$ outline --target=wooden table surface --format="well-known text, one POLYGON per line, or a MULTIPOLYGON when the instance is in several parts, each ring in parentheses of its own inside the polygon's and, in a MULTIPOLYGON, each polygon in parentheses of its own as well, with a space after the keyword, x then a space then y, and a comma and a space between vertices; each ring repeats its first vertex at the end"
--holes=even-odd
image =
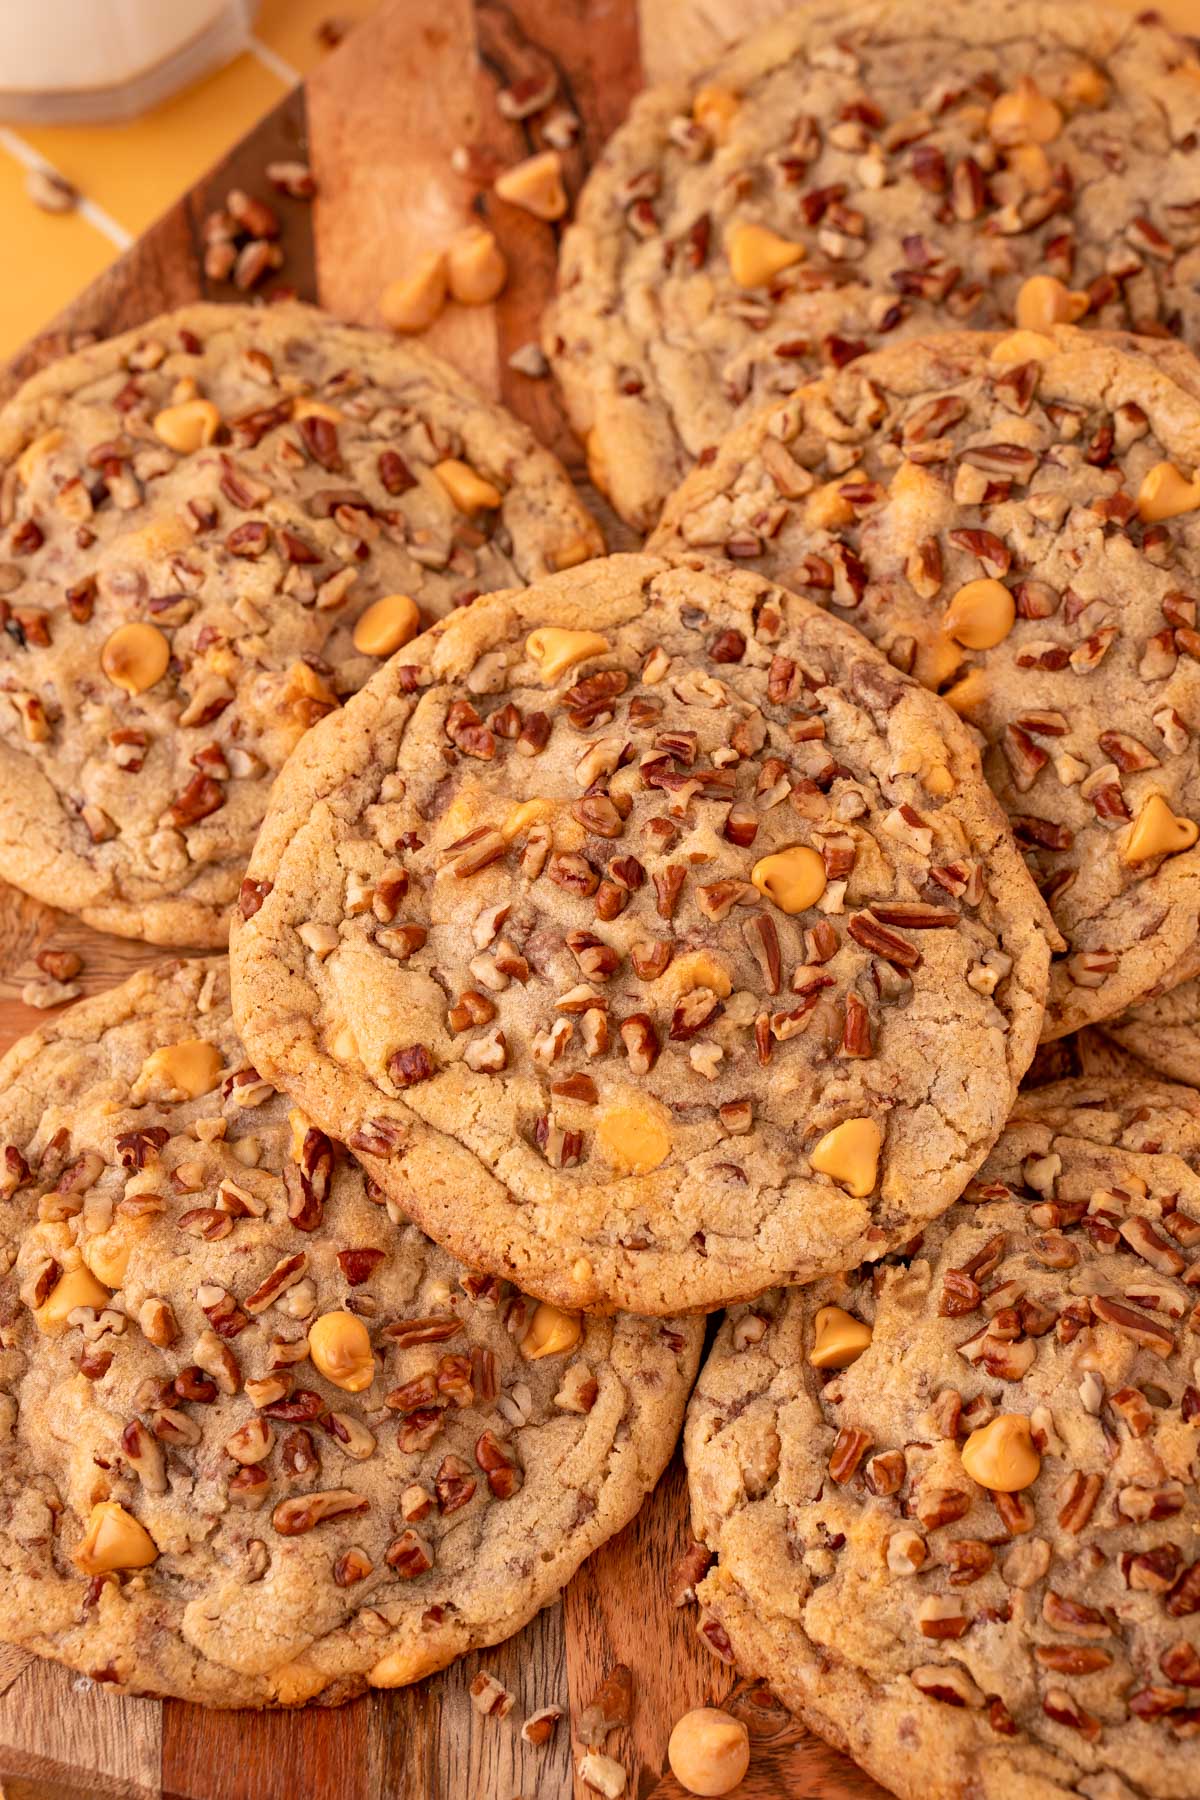
MULTIPOLYGON (((579 1711, 617 1660, 634 1670, 634 1717, 605 1746, 628 1770, 628 1794, 642 1800, 682 1800, 683 1792, 665 1769, 670 1726, 689 1706, 724 1701, 747 1720, 755 1747, 744 1800, 880 1800, 877 1784, 792 1723, 761 1689, 734 1679, 696 1640, 693 1609, 671 1610, 666 1599, 667 1570, 688 1537, 685 1485, 678 1457, 634 1524, 587 1562, 560 1600, 515 1638, 410 1689, 370 1695, 345 1707, 278 1714, 217 1713, 179 1703, 116 1698, 64 1670, 0 1646, 0 1800, 66 1800, 66 1796, 167 1796, 199 1800, 589 1800, 572 1771, 579 1750, 565 1720, 548 1748, 534 1751, 518 1737, 521 1717, 551 1702, 579 1711), (518 1697, 509 1721, 481 1720, 469 1705, 468 1684, 480 1666, 492 1670, 518 1697)), ((539 147, 539 124, 506 122, 496 107, 496 91, 549 57, 558 71, 560 96, 582 119, 580 143, 565 159, 571 192, 643 83, 702 65, 753 23, 785 9, 779 0, 391 0, 60 317, 0 377, 0 400, 31 370, 90 334, 104 336, 195 298, 235 298, 203 276, 201 222, 233 185, 266 195, 265 164, 280 157, 311 159, 321 190, 314 206, 283 200, 285 264, 279 283, 349 319, 373 324, 381 287, 471 217, 476 188, 452 169, 451 152, 467 144, 481 163, 508 164, 539 147)), ((513 373, 506 359, 538 334, 539 315, 553 284, 557 229, 484 198, 478 205, 508 255, 512 278, 495 306, 447 311, 427 341, 518 414, 582 477, 581 457, 551 384, 513 373)), ((86 992, 108 986, 157 954, 143 946, 96 934, 0 885, 0 1050, 44 1017, 20 1002, 42 945, 79 949, 86 992)), ((1200 0, 1169 0, 1160 10, 1200 30, 1200 0)), ((609 515, 610 548, 629 544, 609 515)))

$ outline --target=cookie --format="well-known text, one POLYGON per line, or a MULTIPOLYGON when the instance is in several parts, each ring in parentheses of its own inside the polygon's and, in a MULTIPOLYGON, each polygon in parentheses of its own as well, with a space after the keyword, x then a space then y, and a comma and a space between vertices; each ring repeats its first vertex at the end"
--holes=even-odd
POLYGON ((1064 941, 1052 978, 1044 1035, 1049 1039, 1118 1013, 1156 986, 1182 981, 1200 965, 1200 768, 1196 739, 1200 715, 1200 366, 1184 348, 1058 327, 1052 333, 950 334, 895 345, 808 386, 747 424, 673 496, 651 546, 719 548, 833 608, 945 698, 986 739, 985 772, 1007 813, 1064 941))
POLYGON ((667 494, 697 460, 706 461, 739 420, 821 368, 837 368, 887 339, 956 323, 983 329, 1061 318, 1200 340, 1200 215, 1193 152, 1200 125, 1200 70, 1193 46, 1157 21, 1075 0, 995 0, 985 7, 952 0, 932 15, 921 0, 875 0, 834 6, 822 0, 762 27, 703 76, 654 88, 639 99, 595 167, 563 244, 557 297, 544 336, 575 426, 588 440, 594 478, 627 521, 649 530, 667 494))
POLYGON ((765 1680, 808 1724, 905 1800, 1048 1800, 1194 1796, 1200 1715, 1200 1387, 1197 1286, 1200 1276, 1200 1095, 1164 1084, 1072 1081, 1021 1097, 1009 1126, 964 1198, 905 1251, 851 1275, 737 1310, 723 1325, 689 1408, 685 1439, 697 1548, 691 1559, 704 1637, 717 1654, 765 1680))
POLYGON ((1164 993, 1153 995, 1105 1025, 1106 1036, 1123 1052, 1138 1059, 1159 1076, 1200 1088, 1200 981, 1193 980, 1164 993))
POLYGON ((1107 1078, 1153 1080, 1153 1071, 1121 1047, 1099 1027, 1090 1027, 1080 1032, 1041 1044, 1022 1081, 1022 1088, 1042 1086, 1079 1077, 1100 1080, 1107 1078))
POLYGON ((124 1690, 228 1706, 292 1705, 412 1682, 471 1649, 507 1638, 557 1594, 587 1554, 628 1521, 670 1457, 702 1342, 697 1321, 585 1320, 541 1305, 449 1259, 371 1185, 351 1157, 285 1103, 248 1063, 231 1024, 226 958, 163 964, 76 1008, 16 1045, 0 1064, 4 1343, 0 1389, 0 1638, 124 1690))
POLYGON ((883 660, 859 635, 802 599, 724 564, 619 556, 478 604, 419 639, 303 745, 280 783, 252 859, 233 938, 235 1007, 253 1061, 357 1153, 378 1183, 453 1253, 563 1305, 657 1313, 713 1307, 786 1279, 805 1280, 901 1241, 955 1198, 1001 1129, 1038 1032, 1049 955, 1041 906, 981 774, 973 741, 945 706, 883 660))
POLYGON ((230 908, 275 774, 307 726, 357 689, 404 639, 482 591, 530 580, 604 548, 561 466, 515 421, 423 348, 347 326, 297 304, 261 308, 193 306, 67 358, 32 379, 0 415, 0 860, 0 876, 97 927, 163 944, 225 945, 230 908))

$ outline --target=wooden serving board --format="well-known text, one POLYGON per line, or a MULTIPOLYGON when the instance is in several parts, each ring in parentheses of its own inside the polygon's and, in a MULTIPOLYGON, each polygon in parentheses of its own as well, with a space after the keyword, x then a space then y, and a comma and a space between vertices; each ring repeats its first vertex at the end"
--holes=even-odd
MULTIPOLYGON (((605 1747, 628 1770, 628 1794, 642 1800, 684 1800, 665 1762, 670 1726, 689 1707, 726 1700, 747 1719, 757 1747, 746 1800, 865 1800, 882 1790, 799 1728, 762 1692, 734 1678, 696 1639, 694 1608, 672 1610, 666 1597, 669 1566, 688 1539, 685 1479, 678 1456, 637 1520, 586 1564, 561 1599, 515 1638, 408 1690, 372 1694, 345 1707, 280 1714, 219 1713, 180 1703, 118 1698, 65 1670, 0 1646, 0 1800, 61 1800, 78 1795, 218 1800, 589 1800, 573 1771, 581 1749, 568 1726, 617 1660, 634 1670, 634 1718, 605 1747), (480 1719, 469 1704, 468 1685, 480 1666, 492 1670, 518 1697, 509 1720, 480 1719), (569 1712, 546 1749, 532 1750, 518 1735, 522 1717, 552 1702, 569 1712)), ((0 400, 31 370, 89 336, 106 336, 194 298, 237 298, 203 278, 201 222, 235 184, 270 198, 283 215, 286 262, 277 282, 351 320, 375 323, 377 294, 425 248, 471 218, 476 187, 451 169, 451 151, 465 144, 499 168, 538 147, 538 132, 504 120, 494 103, 497 90, 549 55, 559 72, 560 96, 582 119, 580 145, 565 158, 572 191, 644 80, 674 72, 682 48, 701 61, 784 0, 643 0, 584 0, 391 0, 72 305, 0 375, 0 400), (274 197, 262 173, 270 160, 308 158, 321 187, 315 206, 274 197)), ((556 230, 488 199, 479 205, 502 242, 513 274, 496 306, 448 311, 427 341, 526 420, 579 476, 583 462, 549 381, 515 375, 506 358, 537 335, 539 315, 554 281, 556 230)), ((100 990, 163 953, 94 932, 0 884, 0 1050, 45 1019, 19 999, 42 946, 78 949, 85 992, 100 990)), ((612 548, 632 542, 608 515, 612 548)))

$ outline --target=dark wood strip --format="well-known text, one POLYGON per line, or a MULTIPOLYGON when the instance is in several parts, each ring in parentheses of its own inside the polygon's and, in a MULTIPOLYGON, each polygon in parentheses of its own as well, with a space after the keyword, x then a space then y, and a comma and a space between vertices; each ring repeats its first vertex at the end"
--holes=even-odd
MULTIPOLYGON (((500 167, 545 148, 543 122, 561 106, 573 111, 581 122, 577 146, 562 153, 566 185, 573 205, 587 171, 642 83, 636 0, 572 0, 548 7, 542 0, 477 0, 476 15, 480 53, 478 146, 482 163, 493 159, 500 167), (558 92, 548 113, 520 124, 505 119, 497 106, 497 93, 523 76, 550 68, 556 72, 558 92)), ((501 397, 578 476, 583 472, 582 449, 568 426, 553 380, 532 380, 508 368, 508 357, 523 344, 540 341, 541 317, 554 289, 561 224, 548 225, 485 192, 478 207, 503 247, 510 266, 510 279, 495 308, 501 397)))
POLYGON ((164 1800, 301 1800, 374 1800, 379 1791, 368 1786, 367 1730, 369 1701, 365 1698, 341 1707, 315 1707, 289 1712, 221 1712, 171 1701, 164 1704, 162 1727, 162 1783, 164 1800))

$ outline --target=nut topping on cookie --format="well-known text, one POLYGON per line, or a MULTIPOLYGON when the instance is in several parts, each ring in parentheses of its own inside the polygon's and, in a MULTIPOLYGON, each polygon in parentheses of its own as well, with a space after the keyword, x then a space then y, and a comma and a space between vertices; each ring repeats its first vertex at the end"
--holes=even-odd
MULTIPOLYGON (((1087 0, 1059 0, 1032 16, 1013 0, 982 8, 968 0, 947 0, 934 22, 915 0, 849 0, 845 6, 798 7, 771 19, 700 74, 679 45, 669 79, 641 95, 591 171, 561 246, 557 296, 542 335, 596 482, 635 530, 651 531, 669 492, 750 416, 822 372, 835 377, 881 345, 944 329, 1041 328, 1075 321, 1196 343, 1200 329, 1194 270, 1196 211, 1191 170, 1200 106, 1191 45, 1150 11, 1133 21, 1087 0)), ((777 534, 776 505, 754 503, 743 485, 736 506, 714 506, 707 522, 729 556, 753 556, 777 534)), ((853 406, 831 408, 822 433, 865 512, 872 481, 853 470, 859 419, 853 406)), ((782 493, 814 486, 815 438, 775 459, 782 493)), ((920 454, 942 461, 933 435, 920 454)), ((1029 329, 1022 361, 1037 353, 1029 329)))
POLYGON ((0 1445, 1 1638, 142 1691, 225 1705, 293 1705, 377 1679, 400 1685, 506 1634, 552 1599, 582 1558, 631 1518, 671 1453, 702 1341, 701 1320, 582 1319, 454 1262, 411 1225, 352 1160, 249 1064, 233 1030, 225 959, 169 961, 78 1007, 12 1048, 0 1072, 0 1173, 9 1255, 4 1295, 8 1399, 0 1445), (226 1075, 219 1088, 159 1078, 144 1091, 141 1070, 203 1040, 226 1075), (571 1480, 545 1482, 548 1462, 571 1480), (465 1563, 450 1547, 471 1541, 465 1563))
MULTIPOLYGON (((894 344, 801 388, 744 424, 671 497, 651 549, 725 551, 844 616, 983 735, 985 771, 1063 938, 1042 1032, 1048 1039, 1101 1020, 1200 968, 1190 890, 1196 879, 1200 784, 1193 742, 1200 646, 1195 593, 1200 583, 1200 481, 1187 480, 1200 444, 1200 391, 1171 347, 1049 324, 1045 333, 951 333, 894 344), (814 483, 805 493, 778 470, 781 449, 814 483)), ((929 792, 943 792, 953 772, 932 756, 929 792)))
POLYGON ((1036 898, 981 777, 972 742, 949 711, 827 614, 757 579, 712 563, 616 557, 472 609, 415 641, 376 676, 370 700, 335 715, 266 827, 248 878, 270 890, 236 933, 249 1055, 336 1139, 360 1146, 380 1187, 492 1275, 520 1267, 522 1284, 562 1307, 579 1305, 578 1261, 590 1264, 586 1304, 658 1311, 747 1292, 769 1265, 782 1276, 844 1260, 847 1238, 869 1251, 909 1238, 965 1181, 977 1147, 997 1130, 1027 1053, 1047 954, 1036 898), (283 955, 313 1027, 310 1055, 253 993, 283 955), (949 1015, 973 1046, 958 1078, 943 1083, 929 1033, 949 1015), (388 866, 404 881, 385 928, 368 899, 388 866), (372 1154, 362 1122, 388 1121, 404 1155, 372 1154), (543 717, 537 758, 523 754, 525 725, 543 717))
POLYGON ((38 373, 0 413, 0 470, 10 471, 0 527, 0 754, 8 771, 1 787, 0 874, 99 927, 167 944, 221 946, 271 781, 305 731, 356 689, 419 629, 491 590, 509 589, 603 548, 564 471, 526 430, 421 347, 342 324, 311 309, 288 303, 267 309, 197 305, 81 351, 38 373))
POLYGON ((985 1765, 998 1793, 1020 1793, 1037 1758, 1053 1758, 1054 1783, 1075 1792, 1186 1795, 1193 1785, 1200 1662, 1200 1493, 1195 1482, 1200 1425, 1194 1330, 1200 1266, 1200 1095, 1120 1075, 1067 1081, 1020 1094, 1009 1124, 961 1200, 900 1250, 809 1288, 782 1289, 731 1311, 695 1388, 685 1434, 693 1525, 711 1561, 693 1585, 706 1627, 813 1728, 843 1745, 903 1800, 967 1791, 985 1765), (849 1306, 873 1329, 873 1350, 844 1366, 810 1366, 824 1320, 849 1306))

